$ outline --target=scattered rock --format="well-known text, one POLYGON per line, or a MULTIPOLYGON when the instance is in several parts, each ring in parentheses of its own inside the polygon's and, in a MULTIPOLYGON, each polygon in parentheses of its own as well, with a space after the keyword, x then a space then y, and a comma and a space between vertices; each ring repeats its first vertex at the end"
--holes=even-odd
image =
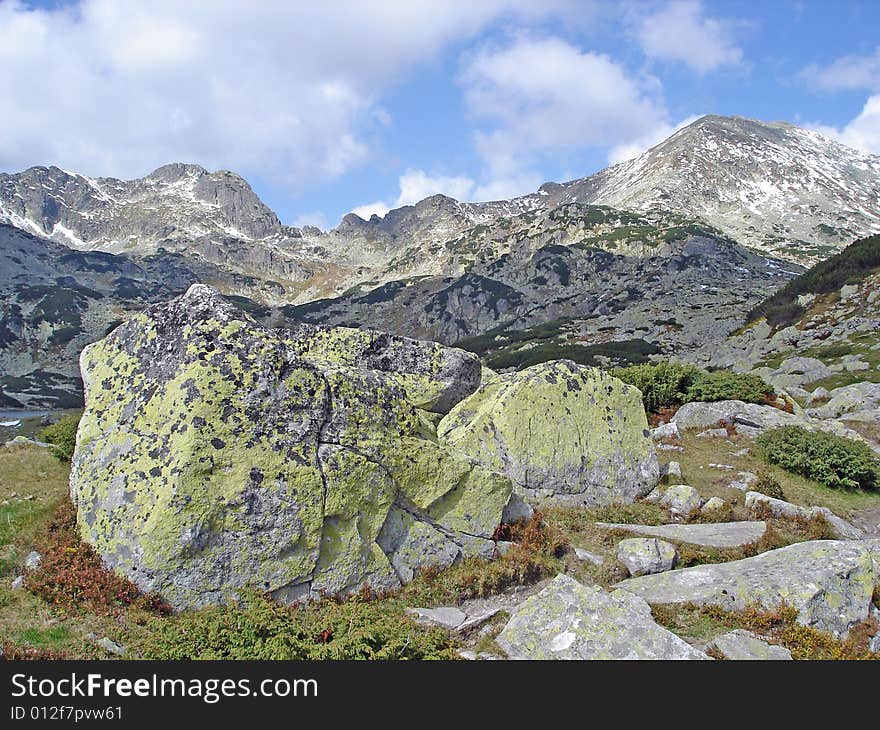
POLYGON ((720 653, 726 660, 792 660, 791 652, 784 647, 771 645, 752 632, 741 630, 735 630, 717 637, 707 645, 707 649, 713 649, 720 653))
POLYGON ((707 659, 707 656, 655 622, 648 606, 644 601, 622 591, 609 594, 600 588, 584 586, 567 575, 559 575, 538 594, 529 598, 516 610, 496 641, 511 658, 539 660, 554 659, 707 659))
POLYGON ((643 498, 643 501, 651 503, 658 503, 662 500, 663 494, 663 490, 659 487, 655 487, 650 493, 643 498))
POLYGON ((464 623, 468 617, 464 612, 455 607, 439 607, 437 608, 411 608, 407 609, 407 613, 414 616, 417 623, 438 626, 452 630, 456 629, 464 623))
POLYGON ((608 529, 625 530, 633 533, 647 535, 704 547, 727 548, 738 547, 755 542, 765 534, 768 525, 762 521, 739 521, 741 522, 650 525, 639 525, 619 523, 595 523, 599 526, 608 529))
POLYGON ((698 435, 699 437, 710 438, 726 438, 729 436, 728 432, 726 428, 713 428, 702 431, 698 435))
POLYGON ((34 570, 38 568, 41 562, 42 557, 40 553, 36 551, 32 551, 26 556, 25 560, 24 565, 27 570, 34 570))
POLYGON ((526 522, 532 519, 534 512, 533 508, 517 494, 512 494, 502 513, 502 522, 509 524, 513 524, 519 522, 526 522))
POLYGON ((671 461, 666 464, 661 466, 660 473, 661 477, 665 477, 670 480, 677 479, 682 479, 682 472, 680 463, 676 461, 671 461))
POLYGON ((22 588, 24 580, 24 576, 20 575, 13 579, 11 586, 11 590, 18 590, 22 588))
POLYGON ((655 445, 657 450, 682 452, 686 449, 682 446, 663 443, 655 445))
POLYGON ((668 508, 673 514, 682 515, 688 515, 700 507, 702 500, 697 490, 690 486, 686 485, 676 485, 670 487, 665 490, 661 499, 660 503, 668 508))
POLYGON ((437 427, 441 442, 461 451, 490 470, 510 476, 516 491, 536 503, 594 506, 633 501, 647 494, 659 480, 659 467, 639 391, 601 370, 580 366, 568 360, 546 362, 517 372, 502 374, 482 385, 478 391, 455 406, 437 427))
POLYGON ((28 446, 52 449, 53 445, 48 443, 28 438, 22 435, 18 435, 4 443, 4 445, 11 446, 28 446))
POLYGON ((654 440, 671 439, 680 439, 680 434, 678 424, 673 421, 661 425, 651 430, 651 435, 654 440))
POLYGON ((119 656, 123 656, 127 653, 125 649, 107 637, 104 637, 96 641, 96 644, 109 653, 119 656))
POLYGON ((834 389, 832 392, 824 391, 827 402, 819 407, 810 409, 806 412, 812 417, 826 419, 834 419, 844 417, 850 417, 851 414, 864 411, 872 411, 880 408, 880 383, 861 382, 834 389))
POLYGON ((674 546, 667 542, 656 538, 631 538, 622 540, 617 547, 617 559, 628 569, 630 576, 635 576, 658 573, 673 569, 678 561, 678 553, 674 546))
POLYGON ((728 487, 738 489, 742 491, 748 491, 758 480, 758 476, 751 472, 745 471, 743 472, 739 472, 736 478, 728 484, 728 487))
POLYGON ((784 602, 796 609, 798 622, 840 636, 867 617, 874 584, 879 580, 868 542, 823 540, 798 543, 733 562, 705 565, 627 579, 616 586, 636 594, 650 603, 666 604, 694 603, 698 605, 717 605, 729 610, 743 609, 753 603, 772 611, 784 602))
POLYGON ((744 504, 748 510, 767 510, 772 516, 783 517, 792 517, 808 519, 818 516, 822 517, 829 523, 838 539, 849 540, 862 540, 866 534, 860 529, 835 514, 828 508, 816 506, 810 507, 804 507, 757 492, 750 491, 745 494, 744 504))
POLYGON ((700 509, 701 513, 705 515, 711 515, 719 512, 728 507, 727 502, 719 497, 715 496, 706 501, 700 509))
POLYGON ((600 567, 605 564, 605 559, 600 555, 593 553, 581 548, 576 547, 574 550, 576 557, 582 561, 589 562, 598 567, 600 567))

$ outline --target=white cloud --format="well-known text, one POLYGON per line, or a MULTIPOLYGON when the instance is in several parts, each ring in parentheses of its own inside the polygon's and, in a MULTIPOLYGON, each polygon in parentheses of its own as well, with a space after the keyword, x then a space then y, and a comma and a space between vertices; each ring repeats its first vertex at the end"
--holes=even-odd
POLYGON ((849 146, 869 154, 880 155, 880 94, 869 97, 859 115, 847 124, 840 128, 823 125, 811 125, 812 128, 849 146))
POLYGON ((699 119, 703 115, 691 115, 676 125, 672 125, 664 123, 653 129, 644 135, 632 141, 613 147, 609 153, 608 158, 609 164, 616 164, 636 157, 657 144, 663 141, 679 130, 699 119))
POLYGON ((682 62, 701 76, 724 65, 736 65, 742 62, 743 54, 732 38, 730 23, 707 17, 699 0, 678 0, 667 4, 655 12, 645 15, 641 13, 634 30, 635 36, 646 56, 663 60, 682 62))
POLYGON ((827 66, 823 67, 814 64, 807 67, 801 72, 801 76, 812 86, 825 90, 841 90, 864 89, 880 90, 880 46, 873 55, 863 56, 850 55, 835 60, 827 66))
POLYGON ((394 207, 412 204, 432 195, 443 194, 458 200, 468 200, 473 193, 475 185, 473 180, 464 176, 430 176, 423 171, 410 169, 405 172, 399 179, 400 193, 394 207))
POLYGON ((319 211, 314 211, 307 213, 301 213, 293 220, 292 225, 300 228, 308 226, 316 227, 322 230, 326 230, 330 227, 327 219, 323 212, 319 211))
POLYGON ((0 97, 5 100, 0 145, 0 169, 19 169, 35 164, 55 164, 94 175, 137 176, 169 161, 198 162, 211 169, 227 168, 298 187, 337 176, 368 158, 377 133, 390 122, 379 97, 421 63, 433 58, 450 44, 471 38, 493 23, 508 19, 530 21, 558 10, 563 0, 539 6, 529 0, 456 0, 440 3, 429 0, 336 0, 330 3, 293 3, 283 0, 244 3, 239 0, 189 1, 86 0, 52 9, 33 8, 17 0, 0 1, 0 97))

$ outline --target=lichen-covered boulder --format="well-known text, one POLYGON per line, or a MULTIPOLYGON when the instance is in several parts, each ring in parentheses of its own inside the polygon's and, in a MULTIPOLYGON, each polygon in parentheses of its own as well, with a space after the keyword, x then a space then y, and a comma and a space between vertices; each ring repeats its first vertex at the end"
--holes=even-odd
POLYGON ((657 538, 628 538, 619 542, 617 548, 617 560, 624 565, 631 576, 636 576, 659 573, 673 569, 677 563, 679 558, 676 548, 671 544, 657 538))
POLYGON ((578 365, 566 359, 536 365, 519 372, 500 374, 484 383, 476 392, 456 405, 437 427, 441 441, 460 450, 488 468, 510 476, 518 493, 540 503, 595 506, 634 501, 650 492, 659 480, 659 465, 638 390, 600 370, 578 365))
POLYGON ((649 606, 643 600, 624 591, 605 592, 601 587, 586 586, 561 573, 547 587, 521 604, 496 640, 510 658, 534 660, 613 660, 706 660, 708 656, 655 622, 649 606))
POLYGON ((726 660, 745 661, 792 660, 791 652, 783 646, 771 645, 752 632, 738 629, 719 636, 714 639, 707 645, 707 649, 713 650, 721 655, 726 660))
MULTIPOLYGON (((378 589, 397 587, 426 564, 448 565, 466 555, 492 555, 491 537, 512 492, 510 481, 439 443, 431 422, 413 402, 400 372, 382 370, 380 366, 395 367, 395 360, 319 356, 298 338, 303 332, 261 328, 208 287, 196 284, 183 296, 167 304, 153 306, 82 352, 81 362, 87 405, 79 427, 70 483, 82 537, 96 548, 107 565, 127 576, 144 590, 160 592, 176 609, 225 602, 246 586, 269 592, 284 601, 353 591, 366 584, 378 589)), ((437 362, 451 362, 455 356, 441 354, 437 362)))

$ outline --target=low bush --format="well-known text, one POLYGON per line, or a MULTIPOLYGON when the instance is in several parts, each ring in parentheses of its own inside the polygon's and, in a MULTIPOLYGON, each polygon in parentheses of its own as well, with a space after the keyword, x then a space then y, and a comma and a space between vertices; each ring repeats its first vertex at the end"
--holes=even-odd
POLYGON ((776 499, 787 500, 781 484, 768 470, 763 470, 757 474, 757 480, 752 487, 754 491, 776 499))
POLYGON ((67 415, 42 430, 39 435, 40 439, 53 445, 52 453, 61 460, 69 462, 73 456, 76 440, 76 434, 81 415, 67 415))
POLYGON ((692 401, 710 402, 724 400, 740 400, 753 403, 765 403, 772 393, 772 388, 757 375, 736 373, 724 370, 714 371, 704 371, 692 365, 666 362, 652 363, 612 369, 612 375, 638 388, 642 393, 643 402, 647 411, 656 413, 664 409, 675 408, 692 401))
POLYGON ((133 583, 105 568, 94 549, 80 540, 76 530, 76 512, 68 499, 58 509, 38 545, 42 557, 38 568, 27 573, 24 584, 25 588, 48 603, 72 612, 90 611, 94 613, 106 614, 126 605, 135 605, 160 614, 168 613, 168 609, 157 596, 144 596, 133 583))
POLYGON ((824 432, 814 432, 795 426, 787 426, 764 432, 756 441, 759 455, 769 463, 832 488, 853 489, 875 489, 880 481, 880 461, 866 444, 824 432))
POLYGON ((737 373, 725 370, 701 372, 696 376, 687 391, 687 401, 709 402, 727 400, 738 400, 751 403, 762 403, 772 394, 773 389, 757 375, 737 373))

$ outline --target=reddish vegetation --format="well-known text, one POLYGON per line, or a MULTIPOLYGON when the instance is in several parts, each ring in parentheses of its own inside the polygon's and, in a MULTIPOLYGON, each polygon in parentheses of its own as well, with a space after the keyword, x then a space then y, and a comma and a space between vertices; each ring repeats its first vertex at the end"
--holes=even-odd
POLYGON ((31 592, 51 604, 73 611, 88 610, 95 613, 107 614, 127 605, 134 605, 159 614, 169 613, 171 609, 157 596, 145 596, 133 583, 105 568, 94 549, 80 540, 76 530, 76 513, 68 499, 59 506, 41 540, 40 550, 42 557, 39 567, 26 575, 25 587, 31 592))

